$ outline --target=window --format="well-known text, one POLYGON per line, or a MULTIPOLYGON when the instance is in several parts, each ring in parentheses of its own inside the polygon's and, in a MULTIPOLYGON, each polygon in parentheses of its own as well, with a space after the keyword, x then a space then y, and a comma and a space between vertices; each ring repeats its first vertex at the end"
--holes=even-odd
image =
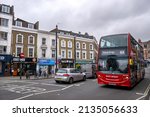
POLYGON ((93 44, 90 44, 90 48, 89 46, 90 50, 93 50, 93 44))
POLYGON ((70 50, 68 50, 68 58, 72 58, 72 51, 70 50))
POLYGON ((34 35, 33 37, 32 35, 28 37, 28 44, 34 44, 34 35))
POLYGON ((65 50, 61 50, 61 58, 66 58, 66 54, 65 50))
POLYGON ((34 24, 29 23, 28 26, 28 28, 34 29, 34 24))
POLYGON ((52 58, 55 58, 55 50, 52 50, 52 58))
POLYGON ((86 52, 84 52, 86 51, 82 52, 82 59, 86 59, 86 52))
POLYGON ((34 48, 28 48, 28 57, 34 57, 34 48))
POLYGON ((55 39, 52 39, 52 46, 56 46, 56 42, 55 39))
POLYGON ((98 64, 98 70, 102 72, 102 73, 113 74, 111 73, 120 74, 124 74, 128 73, 128 59, 126 58, 110 58, 112 57, 105 59, 99 59, 98 64))
POLYGON ((46 38, 42 38, 42 45, 46 45, 46 38))
POLYGON ((82 45, 82 49, 86 49, 86 44, 84 42, 82 45))
POLYGON ((66 45, 65 40, 62 40, 61 43, 61 47, 66 47, 66 45))
POLYGON ((68 48, 72 48, 72 43, 69 39, 68 44, 68 48))
POLYGON ((76 58, 79 59, 80 59, 80 51, 76 51, 76 58))
POLYGON ((76 49, 80 49, 80 43, 78 41, 76 44, 76 49))
POLYGON ((6 32, 0 32, 0 39, 7 40, 8 37, 8 33, 6 32))
POLYGON ((6 46, 0 46, 0 54, 6 54, 7 48, 6 46))
POLYGON ((22 27, 22 22, 20 21, 16 21, 16 26, 18 26, 22 27))
POLYGON ((22 53, 23 48, 21 47, 16 47, 16 54, 19 58, 19 54, 22 53))
POLYGON ((46 49, 42 49, 42 57, 46 57, 46 49))
MULTIPOLYGON (((128 35, 126 34, 120 34, 120 35, 106 36, 102 37, 100 43, 101 41, 100 46, 101 48, 105 48, 118 47, 126 47, 127 45, 127 39, 128 35)), ((134 41, 132 38, 131 41, 134 41)))
POLYGON ((90 59, 94 59, 93 52, 90 52, 90 59))
POLYGON ((23 43, 23 35, 19 34, 17 36, 16 43, 23 43))
POLYGON ((10 7, 8 6, 4 6, 3 4, 2 8, 2 12, 9 13, 10 13, 10 7))
POLYGON ((3 26, 8 27, 8 21, 10 20, 3 18, 1 18, 0 25, 3 26))

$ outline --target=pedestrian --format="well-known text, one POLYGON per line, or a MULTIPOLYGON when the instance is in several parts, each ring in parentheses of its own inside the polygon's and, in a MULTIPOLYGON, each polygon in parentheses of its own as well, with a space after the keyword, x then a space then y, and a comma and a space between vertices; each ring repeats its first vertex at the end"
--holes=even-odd
POLYGON ((42 71, 40 67, 39 70, 39 76, 41 76, 42 71))
POLYGON ((26 72, 26 79, 30 79, 30 75, 28 69, 26 72))

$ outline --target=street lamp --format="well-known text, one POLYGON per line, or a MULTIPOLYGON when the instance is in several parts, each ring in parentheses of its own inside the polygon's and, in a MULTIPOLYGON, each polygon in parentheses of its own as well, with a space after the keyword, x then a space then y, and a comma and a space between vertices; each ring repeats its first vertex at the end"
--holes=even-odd
POLYGON ((76 69, 76 36, 74 36, 74 66, 76 69))
POLYGON ((20 79, 22 79, 22 76, 23 64, 22 58, 24 58, 24 53, 20 53, 19 56, 21 64, 20 65, 20 71, 19 69, 20 75, 20 79))
POLYGON ((56 24, 56 61, 55 59, 56 63, 56 67, 55 72, 57 71, 57 45, 58 33, 57 35, 58 31, 58 26, 56 24))

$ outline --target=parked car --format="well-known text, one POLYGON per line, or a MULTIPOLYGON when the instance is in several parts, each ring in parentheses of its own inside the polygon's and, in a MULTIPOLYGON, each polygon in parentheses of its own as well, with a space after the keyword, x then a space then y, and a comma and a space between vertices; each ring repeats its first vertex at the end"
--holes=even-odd
POLYGON ((57 83, 62 82, 67 82, 71 84, 72 83, 75 81, 80 81, 81 80, 85 81, 86 80, 86 76, 85 73, 84 73, 77 69, 73 68, 59 68, 61 69, 57 69, 59 70, 57 71, 55 76, 55 80, 57 83))

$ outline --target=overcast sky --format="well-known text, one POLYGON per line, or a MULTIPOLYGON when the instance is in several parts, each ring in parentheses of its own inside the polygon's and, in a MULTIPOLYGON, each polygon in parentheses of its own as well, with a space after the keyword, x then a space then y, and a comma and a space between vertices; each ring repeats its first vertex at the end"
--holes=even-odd
POLYGON ((143 42, 144 41, 150 40, 150 0, 0 0, 3 4, 14 5, 15 15, 16 18, 20 18, 27 21, 34 23, 37 21, 41 22, 40 23, 40 29, 45 30, 51 30, 55 28, 56 24, 57 24, 59 29, 61 29, 71 31, 84 33, 86 32, 90 34, 90 35, 94 35, 98 41, 100 37, 106 35, 120 33, 131 33, 136 39, 140 38, 143 42))

